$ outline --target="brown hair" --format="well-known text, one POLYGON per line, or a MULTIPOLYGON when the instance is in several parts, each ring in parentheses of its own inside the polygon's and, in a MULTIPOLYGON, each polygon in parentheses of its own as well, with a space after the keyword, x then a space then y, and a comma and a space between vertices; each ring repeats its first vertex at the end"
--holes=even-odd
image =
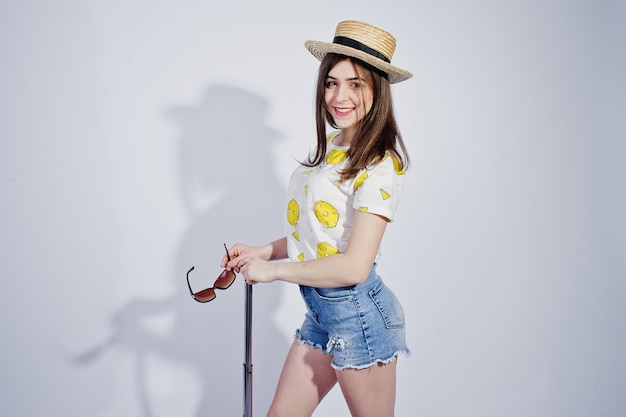
POLYGON ((315 155, 309 155, 308 163, 302 162, 306 166, 316 166, 322 164, 326 157, 327 141, 326 122, 332 127, 337 129, 332 116, 325 105, 325 87, 326 79, 331 69, 338 63, 346 59, 350 60, 354 66, 360 67, 365 74, 366 82, 370 84, 373 94, 373 102, 372 107, 365 117, 360 121, 348 151, 348 161, 346 167, 340 172, 342 180, 354 178, 360 170, 380 161, 387 152, 396 157, 400 165, 399 170, 407 168, 409 164, 409 157, 395 120, 390 84, 385 73, 355 58, 342 55, 329 53, 325 56, 321 62, 318 75, 315 104, 316 112, 317 146, 315 155))

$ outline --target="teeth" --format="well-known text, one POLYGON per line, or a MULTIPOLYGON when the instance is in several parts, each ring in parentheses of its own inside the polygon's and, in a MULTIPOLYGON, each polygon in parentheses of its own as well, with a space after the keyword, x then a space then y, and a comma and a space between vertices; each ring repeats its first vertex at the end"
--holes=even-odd
POLYGON ((351 111, 353 109, 346 109, 336 108, 336 111, 339 113, 347 113, 351 111))

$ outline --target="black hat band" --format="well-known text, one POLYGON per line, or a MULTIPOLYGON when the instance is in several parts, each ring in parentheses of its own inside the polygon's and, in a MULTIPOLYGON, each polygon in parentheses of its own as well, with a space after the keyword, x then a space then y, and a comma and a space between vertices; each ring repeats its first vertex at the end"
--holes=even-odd
POLYGON ((386 56, 362 43, 353 39, 341 36, 337 36, 333 38, 333 43, 338 44, 362 51, 368 54, 384 61, 390 64, 390 60, 386 56))

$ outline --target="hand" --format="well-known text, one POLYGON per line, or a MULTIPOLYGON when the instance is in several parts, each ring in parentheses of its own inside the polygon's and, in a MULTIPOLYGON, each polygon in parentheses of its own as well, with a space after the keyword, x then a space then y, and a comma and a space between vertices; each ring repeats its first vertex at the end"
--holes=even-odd
POLYGON ((234 270, 239 273, 242 266, 241 260, 245 258, 258 258, 262 260, 268 260, 271 253, 271 246, 266 245, 264 246, 251 246, 238 243, 228 250, 230 262, 225 254, 221 261, 220 266, 228 270, 234 270))
POLYGON ((260 282, 266 283, 273 282, 275 279, 273 272, 275 267, 272 263, 257 257, 246 257, 244 258, 239 258, 237 267, 244 277, 247 283, 253 285, 260 282))

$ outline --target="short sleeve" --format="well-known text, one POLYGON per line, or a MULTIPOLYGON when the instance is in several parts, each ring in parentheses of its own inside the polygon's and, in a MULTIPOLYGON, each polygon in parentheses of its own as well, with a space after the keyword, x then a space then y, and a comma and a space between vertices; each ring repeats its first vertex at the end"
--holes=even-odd
POLYGON ((400 164, 393 156, 387 155, 381 162, 374 166, 361 171, 354 181, 354 193, 353 208, 359 211, 373 213, 384 217, 391 221, 393 221, 400 200, 404 185, 405 177, 405 171, 400 169, 400 164))

